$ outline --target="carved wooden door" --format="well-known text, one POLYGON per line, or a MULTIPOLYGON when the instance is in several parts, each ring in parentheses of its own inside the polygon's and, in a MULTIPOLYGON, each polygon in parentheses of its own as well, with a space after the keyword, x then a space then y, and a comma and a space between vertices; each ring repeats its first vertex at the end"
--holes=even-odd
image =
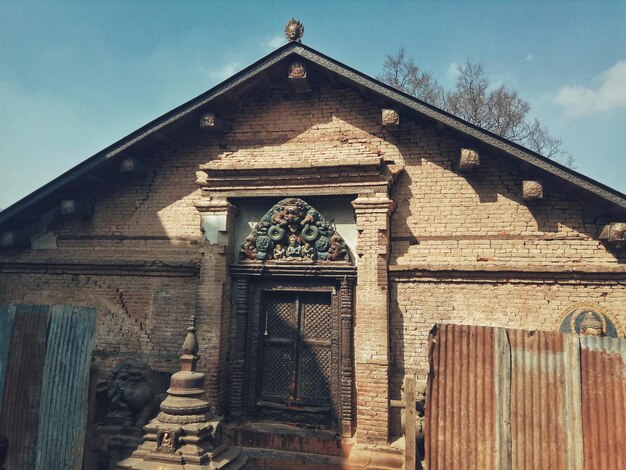
POLYGON ((304 293, 284 292, 266 292, 264 296, 261 321, 263 326, 262 343, 260 400, 290 406, 329 407, 331 403, 330 396, 332 369, 332 355, 331 342, 333 335, 331 294, 327 292, 304 293))

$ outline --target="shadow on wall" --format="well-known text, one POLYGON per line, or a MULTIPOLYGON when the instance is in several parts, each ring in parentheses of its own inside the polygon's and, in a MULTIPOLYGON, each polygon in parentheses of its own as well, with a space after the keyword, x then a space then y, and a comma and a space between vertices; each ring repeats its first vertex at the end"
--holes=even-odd
MULTIPOLYGON (((400 175, 391 193, 397 207, 392 216, 392 230, 393 256, 397 259, 421 251, 410 247, 421 242, 449 242, 453 250, 457 242, 479 237, 483 240, 538 242, 562 246, 564 237, 578 237, 598 240, 600 222, 607 216, 606 209, 587 201, 575 201, 565 193, 563 185, 554 179, 545 179, 545 197, 537 201, 525 201, 522 197, 522 181, 526 179, 519 166, 513 162, 489 153, 481 154, 481 166, 472 172, 462 173, 457 170, 456 163, 462 143, 437 134, 434 130, 426 130, 425 138, 435 140, 438 154, 416 153, 399 142, 398 147, 404 158, 406 171, 400 175)), ((519 256, 512 244, 510 250, 496 249, 496 255, 479 256, 473 261, 510 261, 519 256)), ((626 254, 612 251, 611 256, 621 262, 626 261, 626 254)), ((595 250, 592 241, 588 249, 595 250)), ((573 256, 571 262, 578 262, 573 256)))

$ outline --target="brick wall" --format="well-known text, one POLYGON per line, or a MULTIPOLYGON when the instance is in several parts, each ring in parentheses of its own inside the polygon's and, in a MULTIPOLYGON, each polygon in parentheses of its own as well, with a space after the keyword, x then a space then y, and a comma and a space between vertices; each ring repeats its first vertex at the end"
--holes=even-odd
POLYGON ((104 375, 123 354, 139 355, 159 369, 174 371, 188 316, 197 314, 202 357, 200 368, 209 373, 209 394, 219 407, 225 403, 225 390, 216 383, 227 380, 230 288, 225 248, 204 243, 200 229, 200 215, 194 204, 202 195, 195 182, 198 165, 217 159, 242 164, 272 162, 311 162, 382 156, 394 172, 404 167, 390 195, 396 207, 387 232, 381 233, 379 216, 364 212, 359 220, 359 273, 356 309, 357 434, 373 441, 384 440, 387 432, 386 399, 397 397, 404 370, 423 376, 426 370, 425 344, 428 331, 435 322, 477 323, 529 328, 551 328, 565 307, 579 301, 597 302, 626 323, 623 311, 626 299, 624 277, 617 281, 603 281, 602 271, 626 272, 626 254, 611 253, 597 239, 599 223, 605 215, 605 209, 588 201, 583 193, 572 197, 561 183, 545 179, 545 199, 530 205, 521 200, 522 173, 517 163, 499 155, 481 152, 481 165, 473 174, 459 174, 454 167, 462 142, 448 134, 402 116, 400 130, 384 131, 380 125, 381 101, 365 99, 351 88, 322 84, 309 94, 294 94, 286 83, 279 83, 270 90, 251 98, 231 116, 225 116, 225 134, 206 134, 195 128, 149 158, 146 178, 126 181, 112 171, 105 184, 88 190, 96 205, 91 219, 57 219, 48 226, 56 238, 57 249, 0 255, 0 261, 75 263, 72 269, 59 268, 54 274, 24 274, 4 267, 0 273, 0 303, 63 303, 99 307, 96 354, 104 375), (141 262, 154 265, 197 264, 201 269, 181 277, 163 269, 158 276, 119 266, 124 263, 141 262), (571 270, 598 273, 596 280, 580 281, 542 273, 571 270), (115 272, 84 274, 80 265, 118 263, 115 272), (392 284, 388 293, 386 263, 405 270, 392 284), (434 276, 442 270, 491 273, 479 279, 448 274, 434 276), (390 367, 392 386, 386 389, 390 367), (423 274, 411 278, 414 269, 423 274), (523 272, 535 272, 533 280, 523 272))

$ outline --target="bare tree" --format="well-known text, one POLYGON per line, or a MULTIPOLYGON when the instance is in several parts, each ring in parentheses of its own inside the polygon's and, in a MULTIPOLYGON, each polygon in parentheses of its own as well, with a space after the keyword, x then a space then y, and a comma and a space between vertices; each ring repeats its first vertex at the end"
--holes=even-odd
POLYGON ((517 91, 511 89, 504 85, 494 87, 488 78, 482 64, 468 60, 457 67, 458 74, 455 88, 447 92, 433 77, 431 73, 424 70, 415 64, 412 58, 407 57, 405 49, 401 47, 395 55, 387 54, 383 67, 383 71, 378 79, 420 99, 443 109, 469 122, 524 146, 549 158, 563 159, 568 166, 573 167, 573 157, 563 149, 560 140, 550 135, 548 129, 537 120, 529 116, 531 108, 529 103, 518 95, 517 91))
POLYGON ((437 106, 443 106, 445 99, 445 93, 443 87, 433 78, 431 73, 423 70, 415 64, 413 58, 407 58, 405 49, 401 48, 396 55, 387 55, 383 67, 383 72, 378 79, 424 101, 437 106))

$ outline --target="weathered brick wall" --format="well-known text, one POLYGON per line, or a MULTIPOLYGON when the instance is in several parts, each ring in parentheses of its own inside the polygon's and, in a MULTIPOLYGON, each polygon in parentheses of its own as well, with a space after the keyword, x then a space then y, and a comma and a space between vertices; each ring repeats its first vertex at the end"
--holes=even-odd
POLYGON ((183 326, 188 322, 189 314, 195 310, 195 291, 189 277, 102 275, 62 274, 51 275, 39 274, 1 274, 0 279, 0 303, 59 304, 96 307, 98 311, 94 349, 94 359, 99 371, 99 379, 106 379, 114 366, 124 357, 130 355, 148 363, 157 370, 171 371, 176 369, 185 332, 183 326))
POLYGON ((471 173, 460 173, 454 170, 460 151, 461 143, 430 130, 416 128, 408 137, 410 150, 402 152, 405 168, 392 192, 397 208, 392 219, 392 238, 404 238, 393 243, 391 264, 426 267, 480 269, 493 265, 528 268, 530 264, 540 269, 565 268, 584 269, 588 266, 623 266, 626 254, 616 255, 609 252, 597 239, 606 209, 594 206, 583 193, 574 198, 564 193, 564 185, 553 180, 544 179, 544 200, 527 203, 522 200, 522 182, 524 176, 517 165, 504 157, 486 153, 481 154, 481 166, 471 173), (406 237, 415 237, 412 243, 406 237))
POLYGON ((61 274, 0 274, 0 303, 59 303, 96 306, 99 310, 96 349, 103 370, 108 370, 124 354, 141 355, 156 367, 174 371, 176 364, 167 361, 178 354, 188 317, 195 312, 198 318, 203 370, 208 371, 210 396, 223 405, 225 389, 216 386, 224 379, 228 356, 230 281, 227 271, 227 249, 202 242, 199 213, 194 204, 202 195, 195 182, 197 166, 218 159, 240 164, 310 162, 381 156, 394 168, 405 167, 390 195, 396 207, 388 234, 366 225, 380 220, 364 215, 360 243, 364 264, 359 266, 356 321, 356 374, 363 385, 357 392, 357 426, 374 440, 385 437, 387 394, 396 399, 404 369, 423 376, 426 370, 425 341, 432 324, 443 321, 548 329, 567 306, 580 301, 596 302, 621 318, 626 299, 624 281, 570 282, 547 273, 532 282, 509 275, 493 280, 415 277, 391 282, 391 293, 387 292, 386 258, 392 266, 435 272, 442 270, 540 272, 573 269, 592 272, 625 271, 626 254, 610 253, 596 238, 604 209, 590 203, 584 195, 569 196, 562 185, 545 179, 545 199, 531 205, 521 201, 522 174, 516 162, 482 151, 480 167, 473 174, 460 174, 453 168, 462 143, 445 132, 411 122, 403 115, 400 130, 382 131, 380 121, 382 102, 362 98, 354 89, 321 84, 308 94, 294 94, 286 83, 278 83, 273 89, 249 99, 231 116, 225 116, 225 134, 207 134, 196 128, 149 157, 146 178, 125 181, 113 172, 103 185, 88 189, 95 202, 95 213, 90 219, 57 219, 48 226, 56 238, 57 250, 30 250, 24 254, 0 254, 0 260, 49 260, 97 264, 106 262, 197 263, 202 270, 187 278, 164 273, 151 277, 129 269, 107 274, 76 274, 78 267, 61 274), (379 390, 391 368, 392 390, 379 390), (390 311, 389 338, 376 338, 386 334, 387 307, 390 311), (377 253, 381 245, 389 243, 390 254, 377 253), (366 359, 368 343, 375 349, 371 359, 366 359))
POLYGON ((454 323, 555 331, 559 329, 562 317, 576 304, 584 302, 596 305, 610 314, 622 327, 626 326, 626 280, 578 279, 574 277, 542 275, 517 279, 504 275, 492 274, 473 280, 458 277, 439 278, 433 277, 407 278, 392 282, 390 314, 391 362, 395 372, 404 371, 415 374, 421 379, 425 379, 428 370, 426 344, 429 331, 435 323, 454 323))

